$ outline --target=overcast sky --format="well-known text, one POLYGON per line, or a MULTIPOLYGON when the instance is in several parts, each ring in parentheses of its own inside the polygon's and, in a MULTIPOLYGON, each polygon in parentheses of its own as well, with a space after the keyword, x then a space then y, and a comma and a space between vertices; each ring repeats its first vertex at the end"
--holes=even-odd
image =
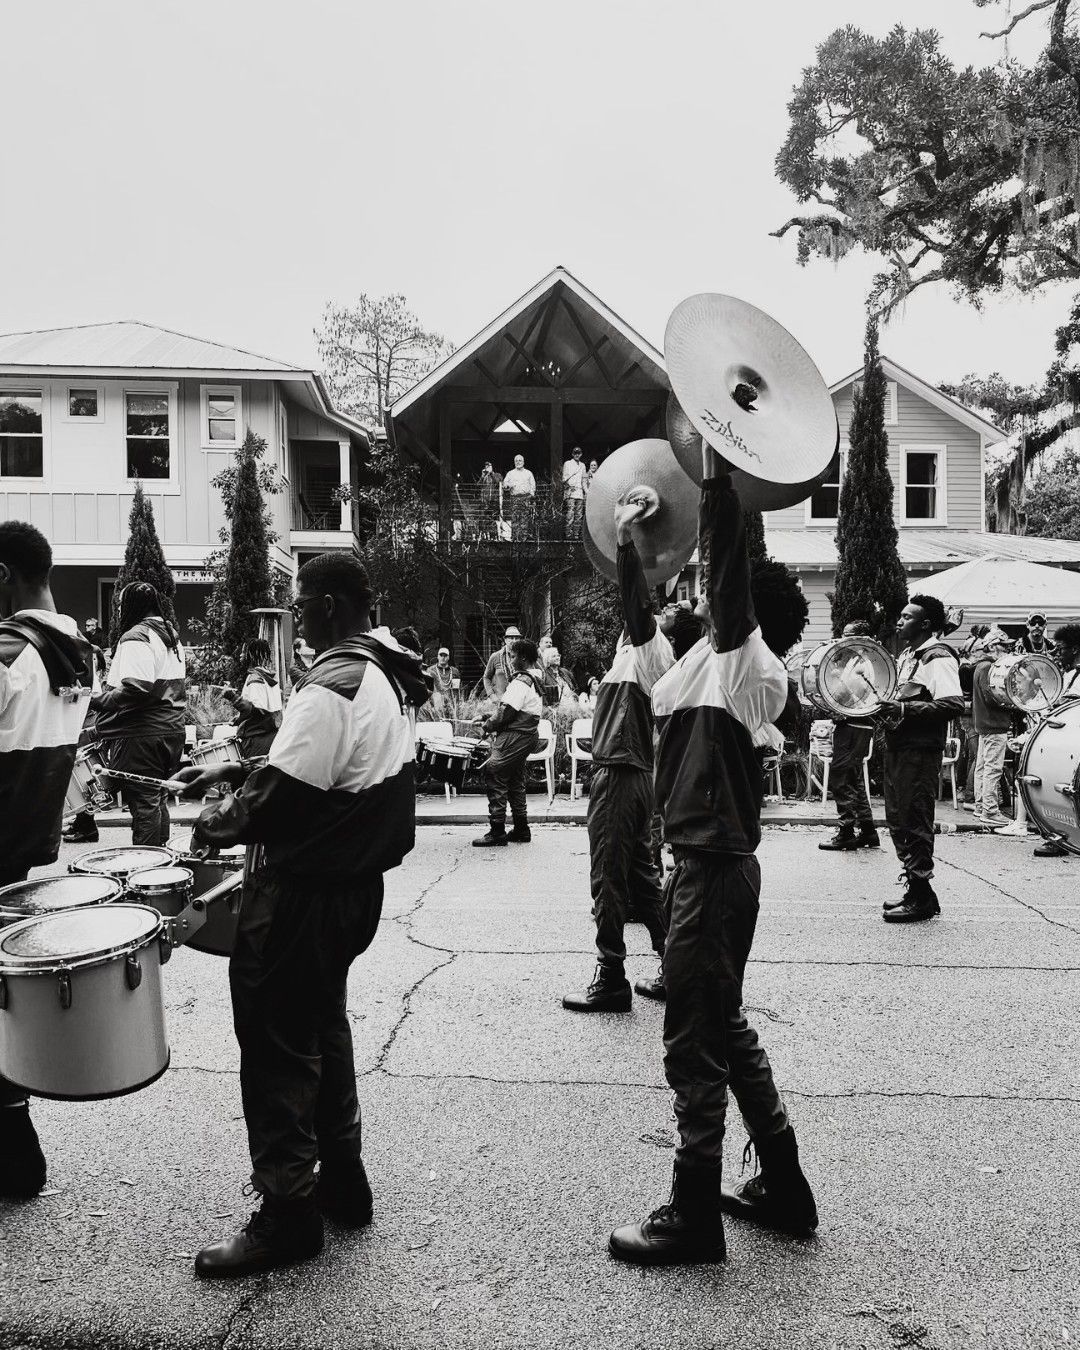
MULTIPOLYGON (((861 360, 862 306, 875 263, 863 257, 797 268, 793 244, 768 237, 795 207, 772 168, 787 127, 786 102, 817 43, 846 22, 884 32, 890 8, 909 26, 937 26, 955 60, 990 63, 1003 46, 977 37, 1000 16, 963 0, 907 0, 891 8, 864 0, 763 0, 751 6, 720 0, 389 0, 293 0, 65 0, 7 7, 0 119, 8 149, 0 213, 0 333, 132 317, 305 364, 316 361, 312 333, 326 301, 402 290, 421 319, 459 345, 558 263, 568 268, 658 346, 673 304, 696 290, 727 290, 766 309, 794 331, 832 381, 861 360)), ((998 369, 1013 380, 1037 379, 1049 364, 1053 329, 1066 313, 1070 291, 990 303, 981 315, 940 291, 918 293, 882 336, 882 350, 932 382, 998 369)))

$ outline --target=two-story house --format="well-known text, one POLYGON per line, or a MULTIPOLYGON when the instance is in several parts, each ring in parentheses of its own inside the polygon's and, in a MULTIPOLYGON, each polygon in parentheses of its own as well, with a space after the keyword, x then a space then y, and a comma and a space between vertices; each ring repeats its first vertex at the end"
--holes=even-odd
POLYGON ((224 516, 220 495, 211 482, 251 429, 267 441, 267 461, 279 471, 282 490, 268 499, 277 538, 271 563, 290 577, 308 554, 354 544, 354 512, 337 491, 342 483, 356 483, 359 462, 370 447, 363 427, 335 409, 319 374, 266 357, 137 322, 118 322, 0 336, 0 519, 29 519, 50 539, 55 561, 53 588, 59 607, 82 621, 93 615, 107 622, 114 579, 124 553, 133 487, 139 480, 153 504, 158 534, 177 582, 176 610, 183 630, 203 613, 208 587, 203 563, 217 545, 224 516))

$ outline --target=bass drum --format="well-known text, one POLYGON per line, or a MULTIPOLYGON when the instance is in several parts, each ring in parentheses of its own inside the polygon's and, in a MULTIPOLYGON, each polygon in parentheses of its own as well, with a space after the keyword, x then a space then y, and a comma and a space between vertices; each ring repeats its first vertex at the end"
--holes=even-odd
POLYGON ((57 876, 34 880, 27 880, 0 888, 0 929, 24 919, 87 906, 108 904, 120 899, 123 892, 121 884, 110 876, 57 876))
POLYGON ((83 908, 23 920, 0 931, 0 1073, 17 1086, 37 1095, 60 1099, 89 1100, 119 1096, 149 1085, 164 1073, 169 1061, 160 968, 172 950, 163 939, 163 920, 153 909, 123 903, 83 908))
POLYGON ((1034 653, 1008 654, 995 660, 987 673, 988 689, 995 702, 1004 707, 1013 708, 1028 714, 1040 714, 1046 712, 1061 695, 1063 676, 1059 667, 1048 657, 1034 653))
POLYGON ((897 669, 895 661, 883 645, 869 637, 853 636, 837 638, 814 649, 807 658, 800 677, 800 687, 803 699, 825 716, 845 719, 874 717, 879 711, 882 701, 893 698, 897 687, 897 669))
POLYGON ((1058 706, 1035 727, 1029 736, 1021 758, 1017 779, 1029 816, 1044 836, 1055 840, 1070 852, 1080 855, 1080 698, 1058 706))

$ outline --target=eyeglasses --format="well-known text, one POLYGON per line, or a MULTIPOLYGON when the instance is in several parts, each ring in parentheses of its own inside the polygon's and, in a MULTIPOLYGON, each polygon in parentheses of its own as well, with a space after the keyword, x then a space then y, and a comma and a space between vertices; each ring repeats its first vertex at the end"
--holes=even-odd
POLYGON ((301 598, 289 605, 289 610, 294 621, 299 621, 302 619, 304 608, 314 602, 326 598, 322 596, 310 596, 301 598))

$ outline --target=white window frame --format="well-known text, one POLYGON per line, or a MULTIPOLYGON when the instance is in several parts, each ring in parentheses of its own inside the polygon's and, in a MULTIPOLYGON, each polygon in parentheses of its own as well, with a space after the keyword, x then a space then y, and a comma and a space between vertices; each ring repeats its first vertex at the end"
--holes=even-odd
POLYGON ((897 426, 899 422, 898 399, 898 386, 896 381, 886 381, 886 395, 884 411, 885 415, 883 423, 887 426, 897 426))
MULTIPOLYGON (((806 498, 804 506, 804 521, 806 526, 812 528, 835 528, 839 517, 839 491, 838 500, 837 515, 831 518, 827 517, 814 517, 811 513, 811 497, 806 498)), ((845 475, 847 470, 850 448, 840 450, 839 490, 842 490, 845 475)))
POLYGON ((50 418, 51 406, 51 385, 47 382, 9 378, 0 381, 0 394, 24 393, 41 395, 42 403, 42 472, 40 476, 0 476, 0 493, 43 486, 50 479, 51 457, 50 418))
POLYGON ((82 383, 72 383, 64 386, 63 420, 75 424, 98 425, 102 424, 106 421, 105 390, 102 384, 87 381, 82 383), (71 394, 77 390, 93 391, 97 398, 97 414, 91 417, 85 416, 76 416, 70 413, 71 394))
POLYGON ((927 527, 948 526, 947 481, 947 445, 938 443, 904 443, 899 446, 900 464, 900 525, 907 527, 927 527), (937 515, 932 518, 909 518, 907 514, 907 458, 909 453, 935 453, 938 457, 938 470, 937 515))
POLYGON ((200 434, 201 448, 205 451, 233 451, 239 449, 243 443, 244 434, 242 390, 241 385, 219 384, 205 384, 200 386, 200 434), (210 440, 208 399, 218 395, 225 395, 235 398, 235 434, 234 441, 210 440))
POLYGON ((288 421, 288 404, 282 399, 278 406, 279 471, 282 478, 286 483, 290 481, 288 421))
POLYGON ((179 487, 180 438, 178 434, 178 385, 175 381, 143 384, 132 383, 123 385, 121 389, 121 410, 122 422, 121 435, 122 473, 120 477, 122 483, 129 485, 141 480, 147 491, 160 493, 166 483, 175 489, 179 487), (139 480, 127 475, 127 400, 128 396, 167 395, 169 407, 169 477, 139 480))

